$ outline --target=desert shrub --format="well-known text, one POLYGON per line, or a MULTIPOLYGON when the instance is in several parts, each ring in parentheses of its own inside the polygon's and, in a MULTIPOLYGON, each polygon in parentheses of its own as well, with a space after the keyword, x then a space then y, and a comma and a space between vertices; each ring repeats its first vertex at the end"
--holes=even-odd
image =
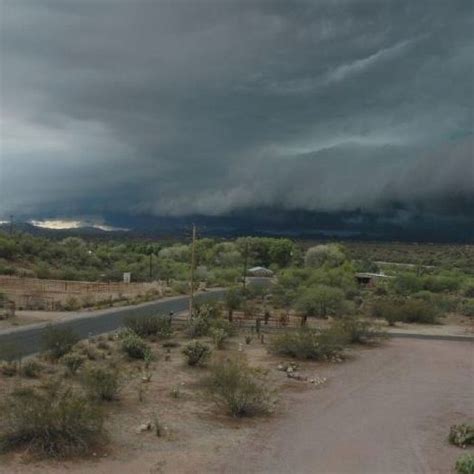
POLYGON ((428 275, 423 278, 423 288, 432 292, 437 293, 445 291, 455 291, 459 289, 461 282, 460 278, 456 276, 442 275, 428 275))
POLYGON ((347 335, 347 339, 349 343, 367 344, 379 340, 384 334, 370 322, 357 318, 346 317, 333 323, 334 328, 339 328, 339 330, 347 335))
POLYGON ((286 331, 276 336, 271 340, 270 349, 273 353, 280 355, 284 355, 300 359, 324 360, 330 357, 339 355, 348 341, 347 333, 336 326, 325 330, 316 330, 308 328, 303 328, 296 331, 286 331))
POLYGON ((194 341, 189 343, 188 343, 182 351, 186 358, 188 365, 192 366, 205 365, 211 354, 211 350, 209 346, 198 341, 194 341))
POLYGON ((210 333, 211 336, 215 345, 216 349, 223 349, 225 342, 228 337, 228 336, 225 330, 218 328, 211 328, 210 333))
POLYGON ((401 309, 401 303, 398 301, 394 301, 385 299, 381 299, 374 302, 371 309, 372 316, 378 318, 385 319, 391 327, 396 324, 394 323, 404 320, 404 315, 401 309))
POLYGON ((202 316, 198 316, 192 318, 187 324, 185 331, 187 336, 192 339, 208 335, 210 328, 210 323, 209 319, 202 316))
POLYGON ((463 315, 472 317, 473 315, 474 317, 474 299, 467 299, 462 303, 461 307, 461 311, 463 315))
POLYGON ((96 367, 88 367, 84 374, 82 381, 87 392, 90 397, 102 401, 111 401, 117 398, 121 383, 120 375, 118 371, 112 368, 96 367))
POLYGON ((36 389, 24 389, 11 393, 3 404, 3 415, 2 431, 0 435, 0 447, 3 452, 21 446, 25 446, 34 453, 46 457, 61 457, 87 453, 100 439, 102 434, 103 418, 101 410, 94 404, 82 396, 76 393, 70 388, 64 388, 58 384, 52 384, 42 390, 36 389))
POLYGON ((0 364, 0 373, 5 376, 8 377, 12 377, 16 375, 18 371, 18 366, 17 362, 13 361, 1 361, 0 364))
POLYGON ((208 382, 211 393, 219 403, 222 403, 233 416, 251 416, 270 413, 272 405, 272 393, 258 377, 257 371, 241 361, 235 360, 227 360, 216 364, 212 367, 210 376, 208 382))
POLYGON ((61 361, 65 366, 70 374, 72 375, 76 374, 79 369, 84 363, 86 359, 83 355, 75 352, 71 352, 61 357, 61 361))
POLYGON ((77 298, 76 298, 72 296, 68 298, 63 306, 64 310, 69 311, 74 311, 80 308, 80 304, 77 298))
POLYGON ((158 336, 163 338, 170 337, 172 333, 171 323, 168 318, 161 316, 144 316, 131 316, 126 318, 124 323, 126 327, 133 331, 141 337, 158 336))
POLYGON ((452 425, 449 434, 448 439, 450 443, 463 448, 469 445, 474 445, 474 425, 468 424, 452 425))
POLYGON ((390 283, 391 287, 395 290, 396 293, 403 295, 407 295, 423 290, 423 283, 421 278, 414 273, 407 272, 398 274, 390 283))
POLYGON ((457 461, 455 465, 456 473, 459 474, 474 474, 474 455, 472 454, 464 454, 464 455, 460 457, 457 461))
POLYGON ((61 327, 49 326, 42 335, 42 342, 43 348, 54 361, 60 358, 70 351, 75 344, 79 341, 79 337, 75 334, 71 328, 65 327, 61 327))
POLYGON ((121 347, 124 352, 130 357, 134 359, 145 359, 151 356, 151 350, 149 346, 142 338, 132 331, 124 331, 121 335, 121 347))
POLYGON ((430 303, 422 300, 408 299, 402 306, 400 310, 403 312, 404 318, 405 321, 411 323, 421 323, 432 324, 437 322, 438 313, 435 307, 430 303))
POLYGON ((474 298, 474 283, 471 282, 466 284, 464 289, 463 292, 464 296, 470 298, 474 298))
POLYGON ((40 374, 43 369, 43 365, 36 360, 32 359, 26 361, 22 364, 21 371, 22 375, 29 378, 36 378, 40 374))
POLYGON ((210 330, 217 329, 223 330, 225 333, 227 337, 231 337, 235 335, 236 332, 234 327, 232 323, 225 319, 221 318, 217 319, 212 319, 210 323, 210 330))

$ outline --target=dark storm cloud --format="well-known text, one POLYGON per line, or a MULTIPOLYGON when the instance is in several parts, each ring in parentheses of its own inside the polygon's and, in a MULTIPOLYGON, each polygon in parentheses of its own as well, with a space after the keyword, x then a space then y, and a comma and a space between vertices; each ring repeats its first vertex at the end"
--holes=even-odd
POLYGON ((240 208, 268 206, 321 211, 362 210, 378 212, 395 205, 430 212, 474 212, 474 160, 472 150, 473 9, 471 1, 340 0, 281 2, 261 2, 41 1, 1 0, 1 70, 2 142, 0 172, 0 213, 98 214, 113 211, 165 214, 221 214, 240 208))

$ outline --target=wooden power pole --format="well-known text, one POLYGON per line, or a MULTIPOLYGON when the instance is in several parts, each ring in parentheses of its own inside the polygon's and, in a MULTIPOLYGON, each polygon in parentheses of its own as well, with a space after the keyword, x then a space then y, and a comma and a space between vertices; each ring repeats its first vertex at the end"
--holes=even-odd
POLYGON ((191 319, 193 314, 194 294, 194 279, 195 257, 195 253, 196 231, 196 227, 193 223, 192 232, 192 237, 191 258, 190 281, 190 287, 189 310, 189 319, 191 319))
POLYGON ((244 297, 245 297, 246 287, 246 278, 248 262, 248 255, 249 245, 248 241, 245 242, 244 253, 244 257, 243 276, 242 285, 244 297))

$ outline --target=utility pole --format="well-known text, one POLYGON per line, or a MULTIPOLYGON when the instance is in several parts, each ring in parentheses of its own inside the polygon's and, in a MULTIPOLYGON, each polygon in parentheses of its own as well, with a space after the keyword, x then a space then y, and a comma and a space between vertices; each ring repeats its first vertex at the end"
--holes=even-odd
POLYGON ((190 287, 189 310, 189 319, 191 319, 193 314, 194 292, 194 277, 195 257, 195 253, 196 231, 196 227, 193 223, 192 232, 192 239, 191 258, 190 281, 190 287))
POLYGON ((243 277, 242 283, 243 287, 243 292, 245 298, 246 286, 246 277, 248 262, 248 251, 249 245, 248 240, 246 240, 244 250, 244 258, 243 277))
POLYGON ((152 280, 153 271, 152 266, 152 262, 153 252, 150 252, 149 257, 149 278, 151 282, 152 280))

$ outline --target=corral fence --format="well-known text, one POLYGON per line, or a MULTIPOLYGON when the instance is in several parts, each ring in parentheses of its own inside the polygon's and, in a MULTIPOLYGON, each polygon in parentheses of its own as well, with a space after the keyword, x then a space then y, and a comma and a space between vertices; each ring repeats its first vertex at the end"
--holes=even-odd
POLYGON ((162 297, 164 293, 166 285, 162 282, 133 283, 113 282, 94 282, 59 280, 53 280, 7 276, 0 276, 0 291, 11 301, 15 303, 17 309, 34 309, 53 310, 60 309, 73 299, 80 305, 90 305, 104 301, 110 301, 152 293, 162 297))

